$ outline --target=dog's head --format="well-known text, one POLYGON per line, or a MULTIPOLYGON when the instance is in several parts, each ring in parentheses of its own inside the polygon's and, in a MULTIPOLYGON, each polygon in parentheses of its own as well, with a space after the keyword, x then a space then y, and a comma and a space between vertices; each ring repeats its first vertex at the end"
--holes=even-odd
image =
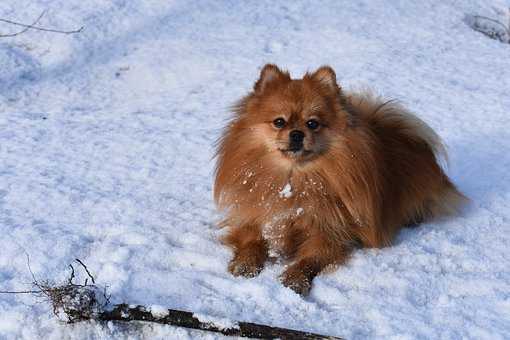
POLYGON ((348 117, 341 104, 341 88, 337 85, 335 72, 329 66, 324 66, 312 73, 306 73, 302 79, 291 79, 288 72, 282 71, 275 65, 267 64, 261 71, 260 77, 255 84, 253 93, 243 100, 241 115, 242 124, 249 132, 250 142, 265 149, 272 159, 289 166, 302 165, 319 158, 333 145, 335 137, 346 127, 348 117))

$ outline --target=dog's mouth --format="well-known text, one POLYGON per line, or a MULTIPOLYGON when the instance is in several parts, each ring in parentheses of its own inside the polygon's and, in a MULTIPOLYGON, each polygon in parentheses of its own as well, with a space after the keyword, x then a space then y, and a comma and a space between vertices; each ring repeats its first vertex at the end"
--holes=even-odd
POLYGON ((301 148, 302 149, 279 149, 279 150, 283 155, 293 158, 304 157, 308 156, 312 154, 312 151, 301 148))

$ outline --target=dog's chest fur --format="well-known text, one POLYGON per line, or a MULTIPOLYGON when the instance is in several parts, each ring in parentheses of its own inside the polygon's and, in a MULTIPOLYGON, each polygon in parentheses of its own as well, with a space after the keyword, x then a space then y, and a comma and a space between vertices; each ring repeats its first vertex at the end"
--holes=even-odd
POLYGON ((297 182, 290 179, 280 186, 276 186, 277 190, 275 190, 269 194, 265 193, 257 200, 264 203, 258 207, 262 208, 261 215, 263 216, 262 231, 262 235, 267 243, 270 257, 278 257, 287 255, 286 250, 289 235, 298 231, 306 234, 307 225, 306 221, 326 213, 318 208, 317 200, 323 200, 324 202, 329 199, 328 195, 323 184, 319 181, 311 180, 304 182, 297 182))

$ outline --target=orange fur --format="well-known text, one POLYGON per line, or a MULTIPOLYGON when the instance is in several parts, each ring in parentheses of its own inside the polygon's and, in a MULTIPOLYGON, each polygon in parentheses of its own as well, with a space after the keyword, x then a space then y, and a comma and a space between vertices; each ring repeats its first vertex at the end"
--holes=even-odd
POLYGON ((253 276, 259 273, 268 257, 268 251, 274 251, 293 263, 282 275, 282 283, 299 293, 306 294, 314 277, 329 266, 343 263, 356 246, 371 247, 389 246, 398 230, 405 226, 456 212, 466 199, 455 187, 441 168, 437 158, 445 152, 439 139, 431 128, 400 105, 391 101, 385 102, 368 93, 346 93, 337 85, 335 73, 330 67, 324 66, 300 79, 294 79, 274 65, 266 65, 252 91, 235 106, 235 114, 218 143, 216 176, 214 194, 217 205, 226 214, 222 224, 230 229, 223 241, 235 251, 228 269, 235 275, 253 276), (289 151, 289 132, 295 130, 303 131, 304 137, 301 152, 289 151), (312 119, 319 121, 319 127, 313 130, 306 125, 312 119), (275 118, 282 118, 286 125, 278 128, 274 123, 275 118))

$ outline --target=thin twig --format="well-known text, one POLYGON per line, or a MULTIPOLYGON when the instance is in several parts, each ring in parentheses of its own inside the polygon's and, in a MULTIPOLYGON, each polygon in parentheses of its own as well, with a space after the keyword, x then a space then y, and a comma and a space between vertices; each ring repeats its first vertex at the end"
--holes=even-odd
POLYGON ((1 294, 37 294, 41 292, 38 290, 32 290, 30 291, 0 291, 1 294))
MULTIPOLYGON (((93 284, 95 284, 95 280, 94 278, 89 271, 87 267, 82 261, 77 258, 75 260, 80 264, 81 264, 92 281, 93 284)), ((87 285, 86 283, 85 285, 87 285)))
MULTIPOLYGON (((71 274, 68 280, 68 284, 73 284, 73 282, 72 282, 75 277, 75 273, 74 268, 71 263, 70 265, 69 263, 69 267, 71 268, 71 274)), ((86 286, 86 283, 85 284, 86 286)))
MULTIPOLYGON (((39 16, 31 25, 27 25, 25 28, 18 32, 11 34, 0 35, 0 37, 14 37, 22 34, 29 30, 30 28, 37 24, 44 15, 46 12, 47 11, 43 11, 39 16)), ((0 21, 3 21, 3 19, 0 19, 0 21)))
POLYGON ((30 258, 28 253, 25 250, 25 254, 27 258, 27 266, 32 277, 34 283, 37 283, 37 279, 36 279, 34 274, 31 268, 30 262, 30 258))
POLYGON ((36 25, 44 15, 47 11, 43 11, 35 21, 31 24, 26 24, 6 19, 0 18, 0 22, 2 22, 13 25, 24 27, 24 29, 18 32, 11 34, 0 34, 0 38, 7 37, 14 37, 24 33, 31 29, 39 31, 43 31, 48 32, 64 34, 73 34, 80 33, 84 28, 84 26, 80 27, 79 29, 66 31, 62 30, 53 29, 37 26, 36 25))

